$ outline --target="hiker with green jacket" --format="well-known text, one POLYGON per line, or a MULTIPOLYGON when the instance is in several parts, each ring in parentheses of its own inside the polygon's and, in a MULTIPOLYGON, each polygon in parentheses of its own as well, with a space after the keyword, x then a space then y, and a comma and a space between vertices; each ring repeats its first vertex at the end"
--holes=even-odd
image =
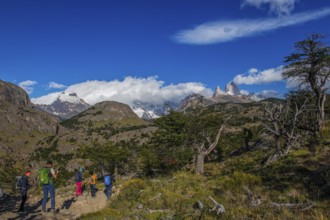
POLYGON ((49 192, 51 203, 51 211, 55 213, 55 192, 54 181, 57 177, 59 172, 58 170, 55 172, 52 166, 54 166, 53 165, 52 161, 48 161, 45 167, 39 170, 39 175, 40 181, 42 188, 43 193, 42 208, 43 211, 46 212, 46 205, 48 198, 48 194, 49 192))

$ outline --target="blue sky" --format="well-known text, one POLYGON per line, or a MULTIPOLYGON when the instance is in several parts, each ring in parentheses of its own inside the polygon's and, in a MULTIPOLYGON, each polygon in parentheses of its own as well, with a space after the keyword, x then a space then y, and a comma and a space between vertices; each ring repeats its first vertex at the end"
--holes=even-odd
POLYGON ((218 84, 222 90, 230 81, 234 81, 240 89, 249 92, 276 91, 282 96, 287 90, 287 83, 281 79, 281 68, 285 57, 294 51, 294 43, 304 39, 311 33, 330 34, 330 2, 325 0, 167 0, 122 0, 118 1, 106 0, 1 0, 0 7, 0 79, 19 85, 24 88, 35 102, 47 103, 62 91, 73 91, 92 104, 103 99, 127 100, 127 96, 137 96, 144 100, 165 100, 171 98, 180 98, 189 93, 196 92, 209 95, 218 84))

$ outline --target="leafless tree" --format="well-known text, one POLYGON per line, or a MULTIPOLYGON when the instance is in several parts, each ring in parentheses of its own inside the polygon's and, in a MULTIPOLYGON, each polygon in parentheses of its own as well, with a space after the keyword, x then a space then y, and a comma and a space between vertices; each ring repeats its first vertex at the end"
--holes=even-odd
POLYGON ((310 100, 306 99, 301 103, 299 103, 294 100, 289 99, 284 102, 280 104, 270 103, 264 106, 264 114, 262 118, 264 125, 265 131, 273 140, 275 144, 275 154, 273 155, 271 160, 275 160, 279 157, 287 155, 291 148, 299 148, 304 141, 306 131, 301 128, 301 123, 304 123, 304 114, 306 114, 307 110, 306 106, 309 101, 310 100))
POLYGON ((195 141, 193 145, 194 148, 197 154, 196 156, 195 169, 195 173, 200 175, 204 173, 204 165, 205 157, 209 155, 216 147, 220 138, 222 132, 224 128, 224 125, 222 125, 219 129, 214 141, 212 142, 210 137, 211 137, 210 133, 204 132, 202 135, 206 141, 207 142, 206 147, 204 140, 203 142, 199 142, 195 141))

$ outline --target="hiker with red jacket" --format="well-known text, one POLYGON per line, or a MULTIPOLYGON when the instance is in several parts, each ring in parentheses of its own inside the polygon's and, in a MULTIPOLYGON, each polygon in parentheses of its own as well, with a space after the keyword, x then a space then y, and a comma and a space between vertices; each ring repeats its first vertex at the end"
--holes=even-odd
POLYGON ((30 186, 29 183, 28 177, 29 177, 31 173, 32 172, 28 171, 20 178, 21 189, 20 194, 21 192, 21 202, 18 212, 23 212, 24 210, 24 205, 27 200, 27 192, 30 186))

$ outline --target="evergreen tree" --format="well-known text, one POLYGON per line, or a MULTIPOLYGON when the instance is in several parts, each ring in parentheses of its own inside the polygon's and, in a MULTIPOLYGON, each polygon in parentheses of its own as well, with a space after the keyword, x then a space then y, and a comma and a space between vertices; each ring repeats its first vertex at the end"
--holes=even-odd
POLYGON ((283 75, 285 79, 293 79, 299 83, 299 88, 307 88, 311 90, 315 94, 316 98, 316 123, 315 134, 317 135, 322 128, 325 117, 324 110, 324 106, 326 98, 326 93, 328 89, 326 84, 329 82, 330 72, 330 47, 325 45, 323 41, 322 41, 325 37, 319 34, 313 34, 306 39, 295 43, 295 47, 297 52, 287 56, 285 61, 287 64, 283 75))

